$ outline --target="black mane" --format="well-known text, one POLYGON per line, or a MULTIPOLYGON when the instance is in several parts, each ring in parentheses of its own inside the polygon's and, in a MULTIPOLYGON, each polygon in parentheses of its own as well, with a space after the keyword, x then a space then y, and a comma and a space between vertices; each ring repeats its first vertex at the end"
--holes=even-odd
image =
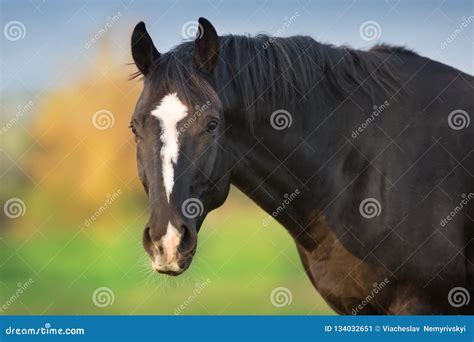
POLYGON ((249 113, 255 113, 268 108, 278 109, 282 102, 289 107, 296 105, 304 99, 323 100, 329 96, 344 98, 357 91, 372 97, 375 89, 381 89, 387 93, 396 91, 399 82, 393 72, 393 64, 400 58, 393 55, 410 52, 402 48, 390 47, 384 45, 378 46, 368 51, 357 50, 344 46, 340 47, 319 43, 307 36, 295 36, 288 38, 277 38, 264 35, 253 37, 235 35, 219 36, 220 49, 219 62, 214 74, 218 95, 206 80, 197 71, 194 61, 194 42, 184 42, 160 57, 153 67, 152 77, 155 81, 173 85, 181 95, 191 102, 200 96, 204 96, 214 102, 226 101, 226 91, 230 85, 238 92, 237 96, 243 101, 244 106, 249 113), (390 53, 377 53, 382 51, 390 53))
POLYGON ((403 46, 395 46, 387 44, 378 44, 374 46, 368 51, 384 52, 413 55, 418 55, 416 52, 403 46))

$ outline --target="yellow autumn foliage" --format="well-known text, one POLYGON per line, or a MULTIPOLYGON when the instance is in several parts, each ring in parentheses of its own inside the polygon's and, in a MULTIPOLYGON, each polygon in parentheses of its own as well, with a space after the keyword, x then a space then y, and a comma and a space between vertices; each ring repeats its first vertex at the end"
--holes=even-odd
POLYGON ((120 189, 128 194, 142 192, 141 186, 137 178, 135 155, 135 143, 128 126, 135 103, 142 86, 141 81, 128 81, 128 75, 134 70, 134 66, 118 65, 109 58, 101 56, 97 68, 91 68, 78 82, 66 88, 58 88, 44 97, 32 124, 31 134, 37 142, 35 150, 28 154, 26 165, 36 184, 34 192, 51 206, 58 205, 65 216, 83 215, 84 209, 92 210, 103 203, 107 195, 120 189))

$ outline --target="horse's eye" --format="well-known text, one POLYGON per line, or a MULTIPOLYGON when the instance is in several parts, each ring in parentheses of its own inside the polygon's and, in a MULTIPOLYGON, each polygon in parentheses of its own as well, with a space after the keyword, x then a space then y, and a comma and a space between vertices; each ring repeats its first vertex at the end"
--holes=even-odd
POLYGON ((133 124, 130 124, 129 127, 134 135, 137 136, 137 131, 135 127, 134 128, 133 124))
POLYGON ((218 121, 217 119, 213 119, 209 121, 206 126, 206 131, 208 132, 212 132, 216 130, 218 126, 218 121))

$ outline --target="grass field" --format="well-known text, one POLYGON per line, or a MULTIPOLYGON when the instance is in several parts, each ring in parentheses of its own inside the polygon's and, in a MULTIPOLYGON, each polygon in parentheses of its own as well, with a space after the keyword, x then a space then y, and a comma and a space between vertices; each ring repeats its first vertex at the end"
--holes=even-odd
POLYGON ((146 214, 137 222, 127 222, 125 213, 113 223, 103 227, 100 219, 90 227, 58 227, 51 221, 35 231, 23 232, 21 228, 4 236, 2 241, 1 286, 0 304, 4 314, 222 314, 333 314, 317 294, 303 270, 293 242, 285 230, 272 220, 268 226, 263 227, 262 222, 267 216, 252 203, 234 192, 233 198, 220 209, 209 215, 199 235, 198 251, 189 270, 179 277, 170 277, 153 273, 140 241, 146 214), (287 288, 290 294, 282 307, 272 305, 270 298, 272 291, 279 287, 287 288), (93 294, 95 290, 102 287, 110 289, 105 299, 107 306, 94 305, 93 294), (18 295, 17 290, 28 282, 27 287, 18 295))

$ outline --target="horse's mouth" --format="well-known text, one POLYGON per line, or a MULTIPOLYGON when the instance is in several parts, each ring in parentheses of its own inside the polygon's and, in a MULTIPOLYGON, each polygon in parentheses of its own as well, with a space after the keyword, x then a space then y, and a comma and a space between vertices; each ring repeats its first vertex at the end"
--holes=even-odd
POLYGON ((183 273, 184 272, 178 271, 180 272, 174 271, 163 271, 157 270, 158 273, 163 274, 170 276, 177 276, 183 273))
POLYGON ((177 276, 183 273, 188 269, 191 264, 194 254, 194 250, 191 254, 180 260, 176 261, 171 265, 156 265, 152 258, 152 267, 157 273, 164 274, 171 276, 177 276))

